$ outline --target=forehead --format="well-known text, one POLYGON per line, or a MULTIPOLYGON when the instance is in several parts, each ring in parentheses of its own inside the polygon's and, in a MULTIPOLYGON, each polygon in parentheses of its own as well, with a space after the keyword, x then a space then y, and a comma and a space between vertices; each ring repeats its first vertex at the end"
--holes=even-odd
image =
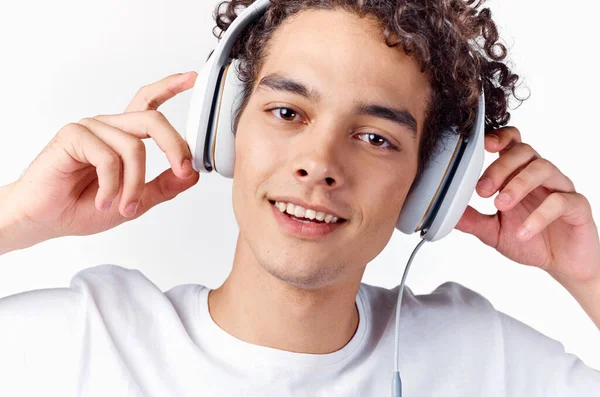
POLYGON ((315 10, 311 9, 299 13, 286 20, 274 33, 270 41, 264 64, 257 81, 267 74, 280 73, 292 76, 309 85, 317 91, 324 102, 337 105, 349 104, 354 100, 373 101, 402 107, 410 111, 419 122, 421 128, 424 117, 425 105, 430 88, 428 77, 422 72, 416 59, 405 54, 401 46, 387 47, 382 30, 374 17, 369 16, 364 18, 342 10, 315 10))

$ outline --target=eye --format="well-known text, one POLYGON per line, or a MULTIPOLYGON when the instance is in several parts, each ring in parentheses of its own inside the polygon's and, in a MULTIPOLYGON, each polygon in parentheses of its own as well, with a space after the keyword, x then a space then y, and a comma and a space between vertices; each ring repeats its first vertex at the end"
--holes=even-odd
POLYGON ((362 133, 357 136, 366 136, 366 139, 358 138, 362 140, 375 146, 379 149, 386 150, 397 150, 397 148, 393 145, 386 139, 380 135, 372 133, 362 133))
POLYGON ((278 108, 273 108, 268 110, 273 113, 278 119, 285 121, 293 121, 294 119, 298 114, 297 112, 290 108, 284 107, 276 107, 278 108), (278 117, 277 114, 281 115, 278 117))

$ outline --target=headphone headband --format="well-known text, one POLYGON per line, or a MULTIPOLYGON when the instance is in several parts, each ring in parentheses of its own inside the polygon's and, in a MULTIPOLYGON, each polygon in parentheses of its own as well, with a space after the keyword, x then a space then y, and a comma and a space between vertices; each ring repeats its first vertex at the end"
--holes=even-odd
MULTIPOLYGON (((438 143, 440 151, 435 157, 429 160, 419 179, 415 180, 405 200, 395 227, 406 235, 420 231, 423 239, 430 241, 441 239, 453 230, 467 206, 483 167, 484 155, 484 136, 485 102, 483 92, 479 99, 475 121, 468 139, 463 139, 455 127, 442 134, 438 143)), ((260 17, 270 4, 270 0, 258 0, 245 9, 229 26, 215 50, 198 75, 192 94, 185 133, 185 137, 193 156, 192 164, 195 170, 201 172, 215 172, 232 179, 235 163, 235 143, 233 127, 233 118, 240 106, 244 85, 237 76, 238 60, 229 60, 231 48, 245 27, 252 21, 260 17)))

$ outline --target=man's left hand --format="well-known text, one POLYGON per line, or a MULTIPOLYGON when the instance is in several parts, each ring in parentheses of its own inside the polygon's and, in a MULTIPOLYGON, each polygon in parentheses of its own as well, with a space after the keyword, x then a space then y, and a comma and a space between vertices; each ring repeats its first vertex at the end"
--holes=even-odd
POLYGON ((499 152, 499 157, 482 174, 476 190, 481 197, 489 197, 500 191, 494 202, 498 211, 493 215, 482 214, 469 205, 457 225, 456 229, 473 235, 511 260, 526 265, 538 267, 550 273, 555 279, 573 283, 586 283, 593 280, 600 280, 600 241, 597 227, 592 217, 591 207, 587 199, 575 190, 574 183, 553 164, 543 158, 529 145, 522 142, 520 132, 515 127, 503 127, 485 136, 485 150, 492 153, 499 152), (523 230, 527 233, 522 237, 519 233, 523 230))

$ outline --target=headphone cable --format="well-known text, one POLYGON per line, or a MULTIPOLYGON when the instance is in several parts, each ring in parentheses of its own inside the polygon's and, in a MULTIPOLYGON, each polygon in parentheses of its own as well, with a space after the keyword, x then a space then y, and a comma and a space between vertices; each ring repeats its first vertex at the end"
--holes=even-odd
MULTIPOLYGON (((409 268, 418 250, 427 240, 422 239, 413 251, 406 266, 399 289, 398 298, 396 309, 395 326, 395 337, 394 360, 394 371, 392 383, 392 397, 402 397, 402 385, 400 376, 398 363, 399 359, 399 329, 401 305, 404 287, 409 268)), ((425 234, 427 230, 422 230, 421 237, 425 234)))

